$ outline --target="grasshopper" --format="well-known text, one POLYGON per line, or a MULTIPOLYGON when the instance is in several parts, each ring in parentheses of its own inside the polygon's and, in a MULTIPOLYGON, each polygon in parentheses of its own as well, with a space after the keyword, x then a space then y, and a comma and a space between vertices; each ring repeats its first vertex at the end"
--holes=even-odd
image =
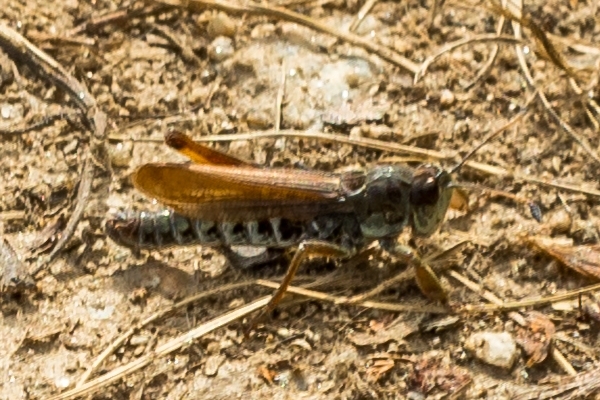
POLYGON ((109 237, 118 244, 135 250, 163 248, 173 246, 197 245, 227 248, 234 246, 250 246, 273 249, 297 248, 285 277, 261 315, 271 311, 283 297, 297 270, 307 257, 314 256, 349 258, 374 241, 391 254, 407 261, 415 267, 417 285, 426 296, 436 301, 445 301, 448 295, 432 270, 412 249, 397 242, 397 237, 405 228, 411 227, 413 236, 427 237, 433 234, 443 221, 455 188, 451 176, 470 156, 494 136, 505 129, 508 125, 487 137, 450 172, 429 163, 413 168, 401 165, 377 165, 364 170, 341 173, 328 173, 285 168, 261 168, 197 143, 178 131, 167 134, 166 144, 190 158, 192 163, 152 163, 140 166, 133 174, 132 180, 135 187, 150 198, 155 198, 170 209, 155 213, 121 214, 107 221, 106 230, 109 237))

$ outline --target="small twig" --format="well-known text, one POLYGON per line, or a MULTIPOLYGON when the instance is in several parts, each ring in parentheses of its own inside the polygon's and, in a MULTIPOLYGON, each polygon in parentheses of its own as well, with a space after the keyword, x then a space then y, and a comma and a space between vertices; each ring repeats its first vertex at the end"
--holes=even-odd
POLYGON ((30 40, 37 43, 41 47, 48 47, 43 45, 43 43, 47 43, 52 46, 56 47, 63 46, 61 47, 72 46, 82 46, 91 47, 96 45, 96 41, 91 38, 67 37, 49 34, 41 32, 31 31, 28 35, 30 40))
POLYGON ((376 4, 377 0, 367 0, 363 5, 357 14, 354 18, 354 20, 348 29, 351 33, 352 32, 356 31, 364 19, 369 13, 375 4, 376 4))
MULTIPOLYGON (((485 77, 486 77, 494 64, 498 54, 499 50, 499 45, 494 45, 486 62, 476 75, 471 82, 466 85, 465 89, 468 90, 474 86, 478 82, 485 77)), ((506 19, 502 14, 499 20, 496 32, 498 36, 502 35, 503 30, 506 19)), ((504 7, 506 0, 501 0, 504 7)))
MULTIPOLYGON (((470 289, 483 297, 494 305, 498 306, 503 304, 502 300, 494 294, 486 290, 484 290, 477 284, 471 281, 457 272, 455 271, 450 271, 449 275, 458 280, 470 289)), ((553 348, 550 354, 560 367, 567 373, 571 375, 576 374, 576 372, 570 363, 566 359, 558 349, 553 348)), ((508 312, 509 317, 522 326, 526 326, 528 325, 524 317, 519 312, 508 312)))
MULTIPOLYGON (((42 75, 67 92, 81 110, 83 119, 88 128, 92 131, 95 146, 104 146, 107 115, 99 109, 95 100, 84 85, 79 82, 64 69, 61 65, 48 55, 36 47, 20 34, 4 24, 0 23, 0 46, 11 56, 29 66, 33 71, 42 75)), ((84 156, 85 161, 76 204, 74 210, 60 239, 55 246, 50 256, 50 260, 60 251, 73 234, 87 204, 93 178, 93 164, 87 159, 91 157, 90 147, 86 147, 89 153, 84 156)))
POLYGON ((600 356, 600 349, 595 348, 595 347, 584 344, 580 339, 584 338, 577 339, 568 335, 566 332, 563 331, 554 333, 554 339, 565 343, 574 347, 578 350, 584 353, 590 357, 596 357, 600 356))
POLYGON ((284 100, 287 71, 285 60, 283 60, 281 66, 282 70, 281 74, 280 83, 277 93, 276 98, 275 111, 274 132, 280 132, 282 114, 283 100, 284 100))
POLYGON ((514 28, 516 24, 520 25, 518 29, 514 29, 515 36, 521 38, 521 26, 528 28, 531 32, 538 45, 538 54, 545 58, 550 60, 553 64, 566 73, 569 77, 575 77, 575 73, 573 69, 566 60, 543 30, 527 15, 523 13, 523 0, 515 0, 506 3, 506 7, 502 4, 498 3, 497 0, 491 0, 491 10, 510 19, 514 28))
POLYGON ((495 43, 522 44, 526 43, 522 39, 513 37, 514 36, 491 34, 485 34, 474 37, 461 39, 447 44, 430 56, 420 65, 415 73, 414 80, 415 85, 424 75, 430 65, 446 53, 453 51, 463 46, 475 43, 493 42, 495 43))
MULTIPOLYGON (((530 70, 526 62, 522 46, 515 46, 515 50, 519 64, 529 86, 537 91, 537 95, 545 108, 550 115, 561 128, 570 135, 572 139, 576 141, 586 153, 592 157, 600 165, 600 158, 597 153, 593 150, 588 142, 585 138, 579 136, 557 113, 552 106, 543 92, 538 89, 530 70)), ((519 0, 515 0, 512 6, 517 8, 519 15, 515 15, 512 11, 497 6, 498 10, 504 10, 506 16, 513 19, 511 22, 513 29, 515 38, 522 40, 522 32, 521 25, 519 21, 523 22, 522 13, 522 2, 519 0)), ((558 66, 568 72, 571 71, 570 67, 563 61, 556 51, 550 53, 556 56, 551 60, 556 62, 558 66), (554 60, 558 57, 557 61, 554 60)), ((530 23, 528 27, 535 26, 530 23)), ((540 34, 537 30, 534 33, 540 34)), ((542 37, 545 35, 541 34, 542 37)))
POLYGON ((0 212, 0 224, 2 221, 15 220, 19 220, 23 219, 27 216, 27 212, 23 210, 6 210, 8 211, 4 211, 0 212))
MULTIPOLYGON (((445 314, 452 313, 450 309, 442 306, 422 305, 399 304, 369 301, 364 301, 350 304, 349 305, 374 309, 398 312, 413 312, 439 314, 445 314)), ((312 298, 322 301, 326 301, 335 304, 346 304, 345 302, 346 298, 332 295, 317 291, 288 285, 287 292, 312 298)), ((281 283, 258 279, 255 284, 271 288, 278 289, 281 283)))
POLYGON ((512 310, 526 307, 539 306, 545 305, 576 298, 584 294, 597 291, 600 291, 600 284, 596 284, 580 289, 573 290, 565 293, 551 296, 531 299, 527 299, 511 302, 503 302, 499 304, 471 305, 466 305, 462 307, 463 311, 474 313, 512 310))
POLYGON ((578 374, 576 370, 574 368, 569 362, 566 358, 557 348, 553 346, 551 350, 551 354, 553 358, 565 372, 571 376, 577 376, 578 374))
POLYGON ((472 291, 476 293, 483 298, 493 304, 498 305, 503 304, 502 300, 493 293, 489 291, 483 289, 481 286, 465 277, 461 274, 456 271, 448 271, 448 275, 457 280, 472 291))
POLYGON ((12 136, 21 135, 31 131, 39 130, 50 125, 54 122, 58 120, 67 119, 71 119, 77 116, 80 117, 82 112, 78 111, 70 111, 68 112, 61 112, 51 115, 46 116, 40 121, 21 128, 8 129, 0 129, 0 135, 8 136, 12 136))
POLYGON ((205 110, 209 110, 211 105, 212 99, 214 95, 218 90, 223 80, 223 77, 219 75, 215 79, 211 85, 209 92, 204 102, 204 108, 205 110))
MULTIPOLYGON (((95 100, 88 91, 86 87, 79 82, 66 71, 61 65, 48 55, 40 50, 24 37, 3 23, 0 23, 0 46, 11 56, 19 61, 28 65, 33 72, 42 74, 63 90, 66 91, 84 113, 94 110, 96 114, 99 113, 103 115, 92 114, 88 119, 90 123, 96 123, 96 118, 102 118, 106 119, 106 116, 97 109, 97 105, 95 100)), ((102 124, 94 124, 90 127, 95 131, 100 130, 102 124)))
POLYGON ((376 43, 371 40, 354 34, 336 29, 329 25, 306 16, 283 8, 271 6, 265 4, 252 4, 240 5, 223 1, 201 0, 154 0, 155 2, 175 6, 188 7, 194 10, 201 10, 207 8, 212 8, 231 13, 243 13, 268 16, 295 23, 331 35, 351 44, 365 49, 377 55, 383 59, 414 74, 418 71, 418 65, 411 61, 403 57, 393 50, 388 47, 383 46, 376 43))
POLYGON ((438 9, 440 5, 444 0, 433 0, 432 3, 427 20, 427 30, 431 30, 433 26, 435 18, 438 12, 438 9))
MULTIPOLYGON (((137 9, 135 5, 110 12, 101 16, 93 18, 83 23, 67 32, 67 36, 75 36, 85 32, 91 32, 110 24, 117 24, 130 21, 135 18, 163 11, 168 6, 160 5, 154 5, 138 7, 137 9)), ((143 2, 139 2, 135 4, 143 4, 143 2)))
POLYGON ((195 66, 199 66, 201 64, 201 60, 197 57, 193 50, 188 46, 187 46, 178 39, 169 27, 157 24, 152 25, 153 30, 168 41, 181 55, 182 59, 186 62, 191 64, 195 66))
POLYGON ((66 225, 49 256, 51 261, 62 249, 75 232, 76 227, 83 215, 85 208, 88 204, 87 198, 88 200, 91 190, 92 182, 94 175, 94 164, 91 159, 91 155, 88 155, 84 162, 80 177, 79 188, 75 207, 66 225))
POLYGON ((336 304, 352 304, 354 305, 366 301, 366 299, 373 297, 380 293, 389 288, 410 280, 415 278, 415 273, 414 268, 408 268, 395 276, 385 281, 378 285, 374 288, 367 292, 351 297, 341 297, 337 300, 336 304))

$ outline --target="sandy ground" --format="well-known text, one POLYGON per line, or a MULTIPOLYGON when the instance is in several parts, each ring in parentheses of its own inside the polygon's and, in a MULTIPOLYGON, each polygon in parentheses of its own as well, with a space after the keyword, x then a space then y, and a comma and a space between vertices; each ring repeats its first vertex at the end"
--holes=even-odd
MULTIPOLYGON (((48 399, 63 393, 97 399, 366 398, 537 398, 541 390, 557 399, 589 396, 598 386, 598 307, 596 297, 589 293, 514 311, 475 312, 467 306, 506 301, 568 293, 593 284, 599 277, 598 117, 600 48, 600 14, 598 1, 539 1, 526 3, 523 36, 515 51, 515 25, 490 6, 449 3, 434 9, 432 2, 376 1, 357 27, 363 1, 283 1, 249 12, 235 12, 236 2, 221 11, 194 1, 189 7, 137 1, 56 2, 8 0, 0 10, 0 22, 22 34, 87 88, 108 120, 100 138, 87 129, 77 105, 61 87, 27 63, 27 55, 0 51, 0 223, 3 242, 0 257, 4 283, 0 321, 0 399, 48 399), (450 210, 440 231, 429 238, 412 240, 409 229, 399 239, 432 260, 449 295, 449 307, 427 301, 412 279, 404 279, 369 300, 407 308, 404 313, 293 295, 245 338, 249 315, 190 340, 181 336, 224 314, 272 293, 256 279, 280 280, 289 258, 250 270, 233 269, 222 254, 210 248, 190 247, 134 254, 110 241, 104 233, 104 222, 119 210, 161 210, 161 206, 134 190, 128 177, 137 166, 151 162, 185 162, 161 142, 169 129, 182 130, 194 138, 221 135, 211 146, 264 166, 340 171, 367 167, 377 162, 400 162, 415 167, 427 159, 421 149, 433 150, 428 160, 451 169, 472 147, 526 108, 528 114, 471 157, 474 162, 455 174, 456 181, 501 190, 517 196, 517 200, 469 190, 469 211, 450 210), (511 367, 491 366, 481 359, 469 341, 476 332, 505 332, 518 343, 511 367), (79 202, 85 207, 72 236, 48 262, 79 202), (533 219, 525 201, 536 201, 544 216, 540 224, 533 219), (303 22, 269 8, 278 6, 305 16, 303 22), (252 137, 276 129, 291 136, 252 137), (91 183, 88 196, 79 195, 86 179, 91 183), (503 39, 492 39, 504 19, 503 39), (545 95, 546 104, 537 96, 526 106, 536 89, 545 95), (444 46, 475 38, 445 52, 444 46), (197 301, 173 305, 197 294, 197 301), (17 265, 19 280, 8 275, 17 265), (319 132, 326 140, 304 135, 319 132), (316 20, 330 33, 310 24, 316 20), (151 322, 148 317, 168 310, 151 322)), ((404 271, 407 266, 375 248, 367 255, 345 263, 315 259, 303 266, 295 283, 332 296, 360 295, 404 271)))

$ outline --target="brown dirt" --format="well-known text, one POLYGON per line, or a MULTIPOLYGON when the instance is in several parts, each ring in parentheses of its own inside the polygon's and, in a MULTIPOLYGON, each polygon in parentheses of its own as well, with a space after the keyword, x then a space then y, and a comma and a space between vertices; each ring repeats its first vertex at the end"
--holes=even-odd
MULTIPOLYGON (((108 117, 107 141, 112 173, 98 159, 86 210, 72 238, 54 261, 43 263, 74 208, 85 154, 98 147, 77 116, 65 117, 77 108, 63 91, 20 61, 0 53, 0 227, 32 276, 35 287, 5 289, 0 320, 0 399, 45 399, 74 387, 87 367, 121 334, 154 313, 189 295, 260 277, 277 280, 285 270, 285 262, 248 272, 230 268, 222 255, 210 249, 184 248, 136 256, 109 241, 103 233, 104 222, 118 209, 160 209, 133 189, 127 177, 135 167, 148 162, 184 160, 161 143, 164 132, 173 127, 197 137, 272 129, 284 68, 286 72, 280 129, 312 130, 381 140, 462 155, 517 113, 531 95, 512 45, 502 45, 490 74, 467 88, 489 58, 494 42, 472 43, 442 55, 414 85, 414 74, 350 43, 273 16, 239 14, 161 6, 137 15, 131 13, 85 29, 72 30, 101 16, 142 6, 144 2, 8 1, 0 11, 0 20, 21 33, 86 85, 108 117), (47 122, 24 133, 16 130, 41 122, 47 122)), ((93 389, 93 398, 193 399, 258 398, 439 398, 447 395, 468 398, 515 398, 519 392, 561 387, 557 382, 540 386, 551 377, 566 383, 567 373, 545 347, 548 323, 557 331, 550 338, 583 382, 597 381, 599 331, 594 296, 583 295, 581 311, 577 299, 535 308, 541 315, 523 313, 526 330, 510 312, 462 313, 450 321, 448 315, 387 311, 294 297, 245 339, 245 319, 205 335, 106 386, 93 389), (521 339, 520 356, 511 371, 485 365, 464 349, 465 338, 477 331, 506 331, 521 339)), ((572 240, 561 251, 575 253, 599 242, 600 198, 592 195, 484 173, 465 166, 455 179, 507 191, 538 202, 545 216, 542 225, 533 221, 525 204, 472 192, 470 212, 450 211, 440 233, 410 243, 427 256, 468 239, 468 243, 433 266, 450 267, 505 301, 562 293, 592 284, 596 279, 579 275, 525 242, 525 234, 572 240)), ((526 59, 537 85, 564 120, 597 151, 600 141, 583 103, 599 99, 600 21, 597 1, 550 1, 527 4, 525 11, 536 26, 549 33, 585 91, 578 97, 555 61, 543 57, 529 29, 525 29, 526 59)), ((598 189, 598 163, 566 132, 562 130, 537 99, 524 119, 477 152, 473 160, 505 169, 521 177, 556 180, 584 189, 598 189)), ((417 65, 451 41, 495 31, 500 18, 487 8, 444 4, 429 26, 431 2, 379 1, 355 32, 358 36, 391 48, 417 65)), ((215 143, 216 147, 260 164, 331 171, 358 167, 382 160, 411 161, 416 165, 414 156, 304 138, 266 138, 215 143)), ((271 292, 251 284, 204 298, 138 329, 98 367, 90 380, 151 353, 154 348, 215 317, 271 292)), ((295 285, 333 275, 335 280, 312 289, 341 296, 362 294, 406 267, 386 256, 377 254, 352 266, 314 260, 304 267, 295 285)), ((306 1, 286 6, 336 29, 348 29, 363 1, 306 1)), ((379 294, 374 300, 420 307, 428 304, 412 280, 379 294)), ((482 298, 444 272, 452 307, 483 303, 482 298)), ((594 390, 580 383, 583 396, 594 390)), ((589 258, 599 258, 593 246, 589 258)))

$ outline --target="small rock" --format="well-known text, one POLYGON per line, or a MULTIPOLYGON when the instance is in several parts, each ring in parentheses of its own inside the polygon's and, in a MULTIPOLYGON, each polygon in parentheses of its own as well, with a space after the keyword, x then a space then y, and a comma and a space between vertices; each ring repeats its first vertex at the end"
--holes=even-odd
POLYGON ((306 350, 310 352, 312 350, 312 346, 304 339, 296 339, 289 344, 292 346, 296 346, 306 350))
POLYGON ((510 369, 518 357, 519 353, 514 338, 507 332, 498 333, 494 332, 478 332, 470 336, 466 341, 465 348, 470 351, 478 358, 485 363, 506 369, 510 369))
POLYGON ((572 224, 572 218, 570 214, 564 208, 560 208, 558 211, 552 212, 548 218, 547 226, 552 234, 565 234, 569 232, 571 228, 572 224))
POLYGON ((385 125, 369 125, 364 127, 362 132, 364 136, 375 139, 384 140, 390 140, 393 134, 393 130, 389 127, 385 125))
POLYGON ((289 329, 285 328, 280 328, 277 330, 277 334, 281 337, 283 338, 287 338, 291 336, 289 329))
POLYGON ((260 24, 254 27, 250 33, 250 37, 253 39, 263 39, 271 36, 275 34, 276 30, 276 26, 274 24, 268 23, 263 23, 265 24, 260 24))
POLYGON ((224 36, 219 36, 210 44, 209 49, 209 57, 213 60, 219 62, 223 61, 230 57, 234 54, 234 50, 233 43, 232 39, 224 36))
POLYGON ((63 376, 61 377, 60 377, 55 380, 55 385, 57 388, 64 389, 70 386, 71 384, 70 378, 63 376))
POLYGON ((441 93, 440 99, 440 103, 442 107, 448 107, 452 105, 455 101, 455 97, 453 93, 449 90, 448 89, 444 89, 441 93))
POLYGON ((214 17, 209 20, 207 27, 207 32, 209 36, 214 37, 223 36, 227 37, 231 37, 235 36, 236 32, 236 26, 233 20, 226 14, 222 12, 218 12, 214 17))
POLYGON ((351 128, 350 133, 349 135, 351 139, 359 139, 363 137, 363 130, 361 126, 355 126, 351 128))
POLYGON ((198 104, 204 101, 208 96, 211 90, 212 89, 208 86, 196 85, 191 91, 188 97, 188 100, 190 104, 198 104))
POLYGON ((9 119, 11 114, 11 106, 8 104, 3 104, 0 108, 0 113, 3 119, 9 119))
POLYGON ((119 143, 115 146, 110 148, 109 152, 110 156, 111 164, 116 167, 124 168, 128 167, 132 157, 133 144, 130 142, 122 142, 124 143, 119 143))
POLYGON ((422 394, 418 392, 414 391, 410 391, 409 393, 408 391, 406 398, 409 400, 424 400, 425 398, 426 397, 422 394))
POLYGON ((12 64, 11 60, 4 52, 0 51, 0 88, 6 84, 11 84, 14 79, 12 64))
POLYGON ((259 130, 266 129, 270 128, 273 124, 274 117, 272 116, 272 112, 262 109, 252 109, 247 112, 246 118, 246 123, 250 129, 255 129, 259 130))
POLYGON ((225 355, 219 354, 209 355, 206 360, 204 368, 204 374, 207 376, 215 376, 217 373, 219 368, 226 358, 225 355))
POLYGON ((562 161, 560 157, 556 156, 554 156, 551 161, 553 169, 556 171, 554 172, 561 172, 562 170, 562 161))
POLYGON ((200 80, 202 84, 206 85, 213 81, 217 76, 217 72, 212 66, 208 66, 200 72, 199 77, 200 75, 200 80))

